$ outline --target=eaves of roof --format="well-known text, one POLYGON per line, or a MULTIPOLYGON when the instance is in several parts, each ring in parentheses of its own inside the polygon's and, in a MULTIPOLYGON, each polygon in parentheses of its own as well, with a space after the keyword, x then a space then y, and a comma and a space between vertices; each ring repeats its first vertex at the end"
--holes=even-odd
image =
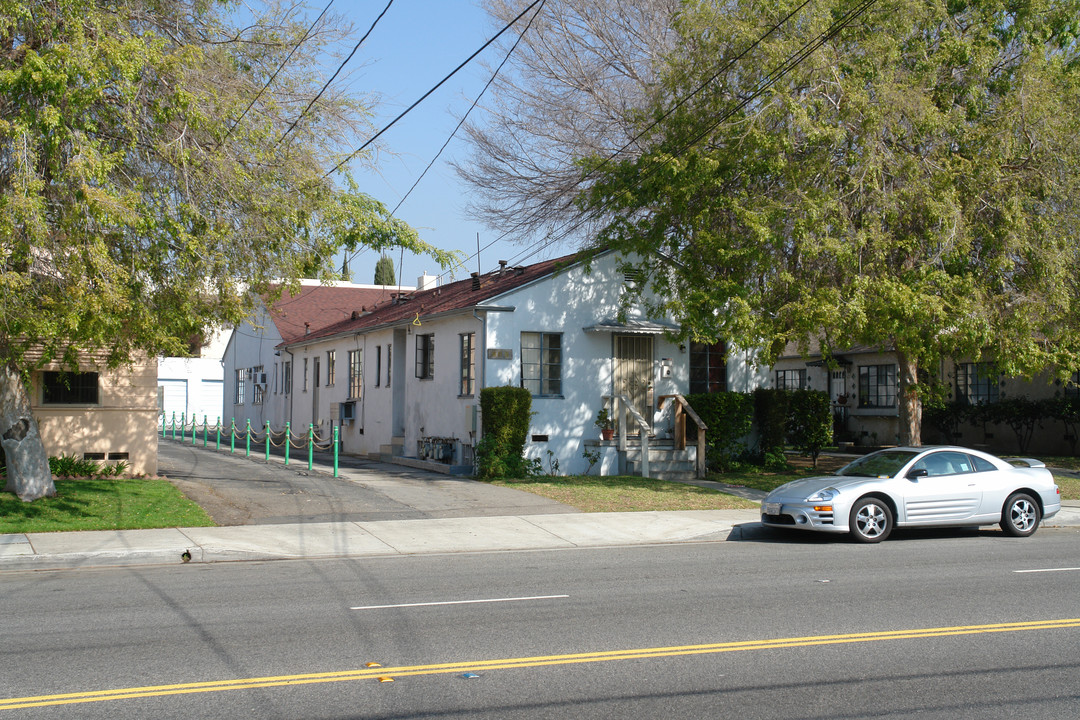
POLYGON ((463 280, 432 289, 413 292, 396 299, 382 301, 367 313, 349 318, 298 337, 285 339, 280 346, 303 345, 337 336, 361 333, 383 328, 403 325, 468 312, 474 309, 507 311, 512 308, 484 304, 489 301, 579 263, 581 256, 577 253, 526 266, 493 271, 480 277, 463 280))

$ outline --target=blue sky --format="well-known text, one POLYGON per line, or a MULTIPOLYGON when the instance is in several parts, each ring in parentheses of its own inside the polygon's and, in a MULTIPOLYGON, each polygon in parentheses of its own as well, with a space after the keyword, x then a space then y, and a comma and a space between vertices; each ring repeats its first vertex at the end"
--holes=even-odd
MULTIPOLYGON (((485 43, 499 29, 484 11, 470 0, 396 0, 346 67, 348 88, 382 96, 373 122, 380 130, 485 43)), ((390 154, 379 154, 377 173, 355 166, 354 172, 361 189, 393 209, 431 161, 491 75, 480 62, 496 67, 504 55, 495 43, 379 138, 390 154)), ((465 211, 469 190, 449 165, 451 159, 466 159, 470 150, 461 130, 398 211, 397 216, 418 230, 424 240, 440 248, 458 250, 471 257, 477 250, 477 233, 482 248, 498 238, 498 233, 468 219, 465 211)), ((385 0, 366 0, 332 8, 349 16, 355 24, 358 40, 386 5, 385 0)), ((434 275, 441 272, 434 261, 405 254, 403 268, 399 250, 392 256, 401 282, 411 285, 425 270, 434 275)), ((521 247, 500 240, 481 252, 481 265, 484 273, 521 251, 521 247)), ((368 250, 349 263, 355 282, 372 283, 376 255, 368 250)), ((475 257, 455 273, 457 280, 478 269, 475 257)), ((479 106, 470 116, 470 121, 484 119, 479 106)))

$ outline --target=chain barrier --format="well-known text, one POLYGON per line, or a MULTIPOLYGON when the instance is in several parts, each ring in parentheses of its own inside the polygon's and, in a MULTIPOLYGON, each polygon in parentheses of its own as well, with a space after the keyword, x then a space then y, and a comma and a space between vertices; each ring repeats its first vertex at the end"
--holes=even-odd
MULTIPOLYGON (((213 435, 215 450, 220 450, 223 436, 228 437, 230 454, 235 454, 238 440, 242 442, 246 457, 250 457, 252 444, 263 446, 265 461, 269 462, 272 448, 283 448, 286 467, 290 464, 290 449, 307 450, 309 471, 313 468, 314 452, 332 452, 333 457, 334 477, 339 477, 339 428, 334 427, 331 434, 324 438, 319 436, 313 424, 309 424, 306 432, 297 435, 292 432, 291 423, 286 422, 283 430, 275 431, 268 420, 260 432, 253 429, 250 420, 246 420, 242 430, 237 427, 235 418, 230 420, 230 424, 226 427, 219 416, 215 424, 211 425, 205 414, 201 425, 202 447, 209 447, 213 435)), ((178 419, 174 411, 170 419, 161 416, 161 437, 184 443, 189 441, 193 446, 197 444, 200 432, 200 424, 194 414, 189 418, 183 412, 178 419)))

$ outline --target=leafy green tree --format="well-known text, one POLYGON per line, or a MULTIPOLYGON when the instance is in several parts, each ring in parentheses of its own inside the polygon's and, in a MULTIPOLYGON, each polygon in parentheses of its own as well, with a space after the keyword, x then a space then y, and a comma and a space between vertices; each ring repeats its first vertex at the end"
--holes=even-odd
POLYGON ((376 264, 374 276, 374 284, 379 285, 393 285, 396 283, 393 260, 388 256, 384 255, 379 258, 376 264))
POLYGON ((634 161, 616 162, 598 157, 583 162, 590 184, 580 202, 607 223, 596 244, 637 253, 664 310, 674 313, 701 339, 725 337, 744 347, 762 348, 761 360, 771 363, 786 345, 820 341, 826 355, 858 343, 897 353, 902 441, 921 443, 920 369, 933 369, 941 356, 984 358, 1008 375, 1029 376, 1047 367, 1063 375, 1080 366, 1079 262, 1080 210, 1080 1, 1071 0, 880 0, 856 16, 852 2, 811 3, 786 21, 796 2, 689 3, 676 22, 681 40, 666 77, 670 94, 687 100, 674 110, 659 106, 639 121, 644 131, 655 120, 650 150, 634 161))
POLYGON ((332 88, 318 96, 322 83, 318 70, 350 28, 328 15, 309 25, 300 6, 268 2, 254 19, 233 17, 228 3, 209 0, 119 0, 107 4, 83 0, 0 0, 0 298, 0 434, 7 457, 8 487, 25 500, 55 493, 25 387, 33 370, 53 361, 73 369, 94 356, 113 368, 140 354, 183 354, 191 338, 213 326, 238 322, 272 280, 330 276, 331 258, 340 249, 402 245, 445 263, 450 257, 424 244, 410 228, 389 216, 383 206, 331 172, 368 131, 366 103, 332 88))

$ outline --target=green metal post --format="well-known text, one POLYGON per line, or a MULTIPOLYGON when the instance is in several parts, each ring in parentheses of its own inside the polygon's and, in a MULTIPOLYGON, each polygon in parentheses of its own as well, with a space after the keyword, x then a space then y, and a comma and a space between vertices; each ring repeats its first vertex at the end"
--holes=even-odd
POLYGON ((333 454, 333 475, 335 478, 339 476, 339 446, 338 442, 339 434, 339 428, 335 426, 333 432, 334 453, 333 454))
POLYGON ((231 424, 230 435, 230 452, 231 454, 235 452, 235 444, 236 432, 235 418, 232 418, 231 424))
POLYGON ((314 434, 313 423, 309 423, 308 442, 308 470, 311 471, 313 466, 314 434))
POLYGON ((197 418, 194 412, 191 417, 192 423, 192 429, 191 442, 193 446, 196 444, 197 434, 197 418))
POLYGON ((267 463, 269 463, 270 457, 271 438, 270 437, 270 422, 266 420, 265 427, 266 431, 265 454, 265 459, 267 463))
POLYGON ((204 428, 203 447, 205 448, 208 443, 208 416, 204 413, 204 428))
POLYGON ((247 419, 246 424, 246 457, 250 457, 251 439, 251 423, 250 419, 247 419))
POLYGON ((216 426, 216 450, 220 450, 221 440, 221 427, 222 429, 221 420, 221 416, 218 416, 216 426))
POLYGON ((290 461, 291 435, 291 423, 287 421, 285 424, 285 466, 288 466, 290 461))
POLYGON ((176 423, 175 412, 173 410, 171 420, 171 434, 174 441, 176 440, 176 423))

